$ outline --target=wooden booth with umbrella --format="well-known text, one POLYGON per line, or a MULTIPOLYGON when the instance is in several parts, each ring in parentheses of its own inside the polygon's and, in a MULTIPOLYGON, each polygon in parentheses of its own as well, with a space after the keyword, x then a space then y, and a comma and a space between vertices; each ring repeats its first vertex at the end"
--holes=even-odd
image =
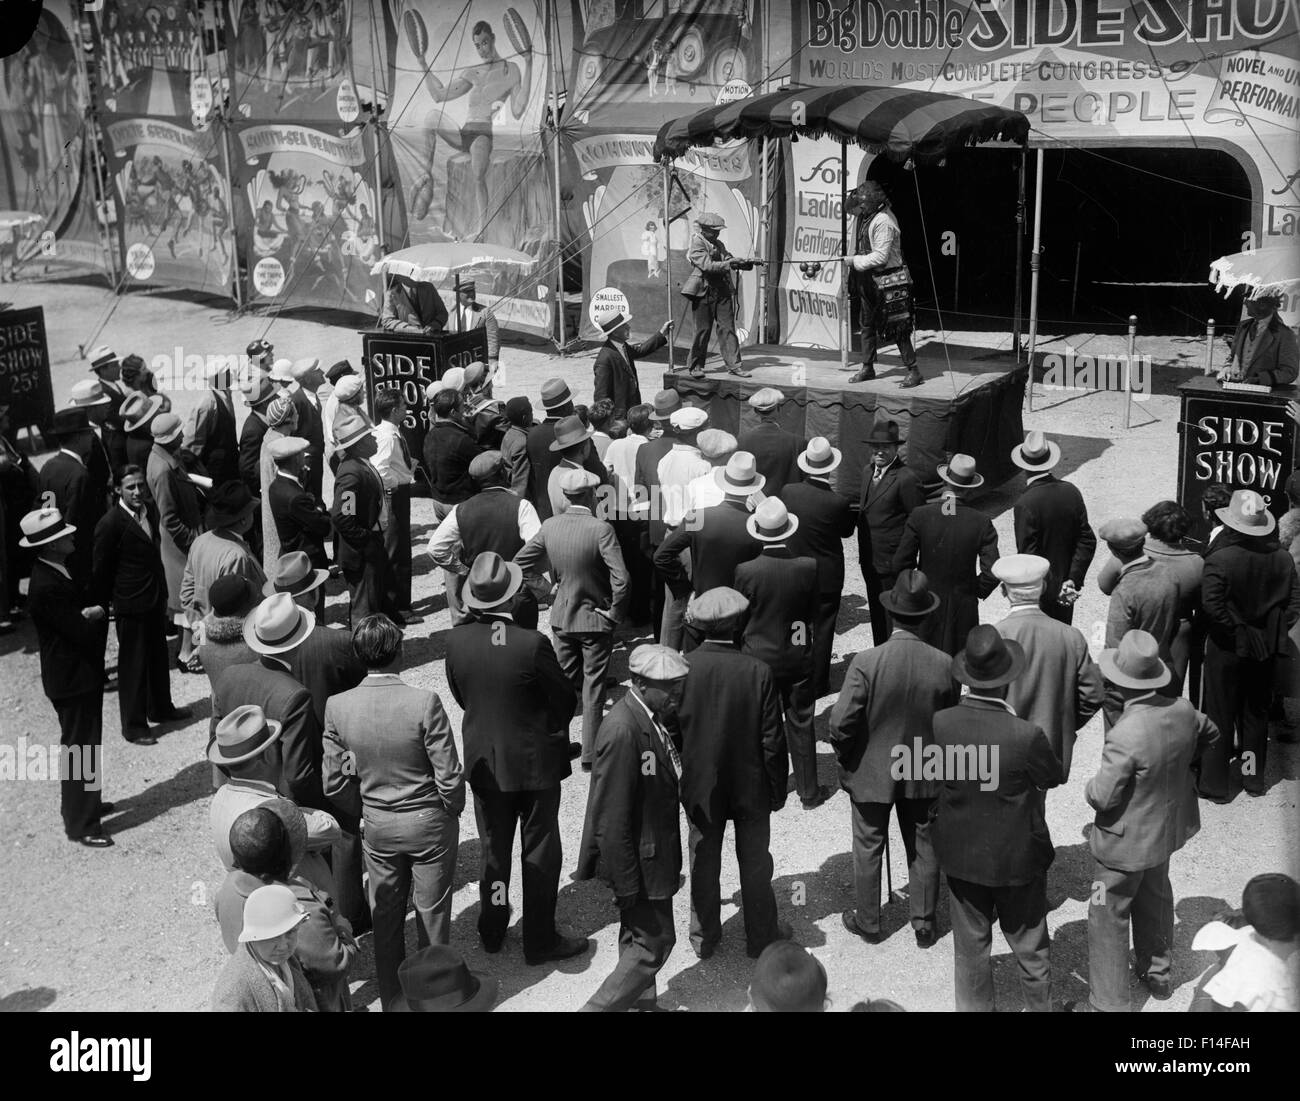
MULTIPOLYGON (((915 389, 899 390, 889 355, 881 355, 878 367, 886 377, 859 383, 847 383, 850 315, 842 272, 839 301, 840 349, 831 351, 762 343, 743 349, 749 379, 717 372, 696 380, 669 370, 664 385, 708 399, 713 425, 738 432, 749 426, 748 398, 759 388, 772 385, 787 395, 779 413, 784 428, 806 437, 824 435, 845 452, 837 474, 839 491, 855 497, 868 453, 864 440, 875 421, 895 420, 907 442, 905 460, 925 482, 934 482, 936 467, 957 451, 975 456, 990 487, 1015 474, 1008 454, 1023 437, 1022 406, 1028 370, 1019 361, 1018 335, 1013 353, 955 345, 942 338, 917 350, 925 382, 915 389)), ((1021 190, 1029 121, 1023 113, 961 96, 910 89, 852 85, 840 87, 794 87, 710 107, 667 123, 657 133, 653 154, 663 167, 666 197, 674 159, 690 149, 745 139, 764 142, 762 203, 770 202, 766 148, 772 140, 829 137, 840 142, 840 255, 820 263, 844 263, 851 254, 847 153, 850 143, 906 168, 944 164, 955 151, 994 141, 1021 151, 1021 190)), ((1032 263, 1030 331, 1035 329, 1037 262, 1032 263)), ((671 317, 675 289, 671 272, 668 280, 671 317)), ((1020 261, 1015 275, 1017 306, 1020 294, 1020 261)))

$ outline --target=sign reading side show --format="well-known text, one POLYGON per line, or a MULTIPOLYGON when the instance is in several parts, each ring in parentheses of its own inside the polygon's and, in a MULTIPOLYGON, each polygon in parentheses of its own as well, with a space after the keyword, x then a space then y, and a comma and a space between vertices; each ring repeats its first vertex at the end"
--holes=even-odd
MULTIPOLYGON (((375 394, 386 389, 400 389, 408 411, 401 430, 413 462, 422 462, 424 437, 433 416, 425 397, 426 387, 454 367, 465 367, 476 361, 487 362, 486 330, 480 327, 469 331, 428 335, 381 332, 363 332, 363 361, 369 407, 373 409, 375 394)), ((416 495, 428 495, 427 483, 418 479, 415 488, 416 495)))
POLYGON ((1181 387, 1183 398, 1180 459, 1180 503, 1190 512, 1193 521, 1192 536, 1204 541, 1217 521, 1202 519, 1201 496, 1209 485, 1220 484, 1231 490, 1248 489, 1259 493, 1278 518, 1288 509, 1284 485, 1296 466, 1296 426, 1287 413, 1287 399, 1295 396, 1292 390, 1259 396, 1222 391, 1211 379, 1198 379, 1181 387))
POLYGON ((49 356, 43 309, 38 306, 0 312, 0 406, 8 406, 10 423, 13 430, 34 425, 47 430, 52 422, 54 407, 49 356))

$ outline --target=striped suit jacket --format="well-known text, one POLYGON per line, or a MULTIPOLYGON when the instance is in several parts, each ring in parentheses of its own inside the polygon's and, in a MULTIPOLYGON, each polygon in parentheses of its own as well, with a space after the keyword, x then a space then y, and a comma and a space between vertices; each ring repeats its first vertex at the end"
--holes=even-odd
POLYGON ((609 633, 623 616, 628 596, 628 572, 612 526, 583 507, 570 505, 567 512, 544 521, 538 533, 514 558, 534 588, 541 573, 541 563, 544 558, 557 585, 550 615, 551 630, 572 632, 609 633))

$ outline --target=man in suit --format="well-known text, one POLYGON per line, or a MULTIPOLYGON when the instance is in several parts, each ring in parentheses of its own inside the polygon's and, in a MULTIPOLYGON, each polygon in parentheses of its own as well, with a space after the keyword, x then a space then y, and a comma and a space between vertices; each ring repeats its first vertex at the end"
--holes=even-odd
MULTIPOLYGON (((553 510, 548 491, 551 470, 561 461, 560 451, 552 449, 560 422, 576 415, 570 389, 563 379, 555 377, 546 380, 542 385, 541 396, 545 419, 529 428, 526 447, 529 475, 528 497, 534 505, 541 520, 549 518, 553 510)), ((589 448, 580 464, 601 478, 605 477, 604 466, 589 448)))
POLYGON ((743 630, 741 652, 764 661, 773 673, 783 713, 787 744, 797 793, 805 810, 816 809, 834 793, 832 788, 818 784, 813 716, 815 701, 812 685, 813 630, 817 607, 817 565, 811 557, 797 557, 789 550, 789 538, 799 529, 799 518, 790 514, 779 498, 766 498, 746 521, 747 533, 762 546, 757 557, 736 566, 734 588, 748 600, 748 613, 743 630))
POLYGON ((735 328, 735 301, 736 291, 734 271, 753 269, 754 262, 734 257, 719 239, 726 222, 717 213, 705 212, 697 220, 687 248, 687 259, 692 268, 679 293, 690 302, 695 333, 688 359, 689 373, 694 377, 703 377, 710 339, 716 324, 720 352, 727 372, 743 378, 751 376, 742 366, 735 328))
POLYGON ((925 503, 925 496, 918 478, 899 457, 900 437, 897 422, 875 423, 866 441, 873 448, 873 461, 863 479, 857 517, 859 561, 866 586, 874 645, 881 645, 888 637, 891 631, 887 612, 881 602, 881 593, 892 588, 896 575, 893 564, 908 517, 912 511, 925 503))
POLYGON ((1105 690, 1100 671, 1090 656, 1088 642, 1079 630, 1047 615, 1039 605, 1051 564, 1042 556, 1014 554, 999 559, 992 568, 1011 609, 996 626, 1002 637, 1017 642, 1027 656, 1023 673, 1008 685, 1007 701, 1017 715, 1042 729, 1062 766, 1063 783, 1068 780, 1077 733, 1102 706, 1105 690))
POLYGON ((323 413, 318 391, 325 381, 319 359, 305 358, 293 362, 289 372, 296 386, 290 391, 290 398, 296 410, 296 426, 292 435, 308 442, 304 473, 306 487, 318 501, 322 498, 324 460, 324 444, 323 413))
POLYGON ((174 707, 170 689, 170 663, 166 635, 167 589, 160 549, 160 524, 157 511, 149 500, 141 468, 128 465, 120 471, 118 504, 100 519, 94 533, 92 588, 97 604, 114 609, 119 652, 119 677, 118 692, 122 734, 127 741, 149 746, 157 742, 148 725, 188 717, 190 711, 174 707))
POLYGON ((419 334, 430 334, 446 331, 448 312, 439 292, 431 283, 415 281, 402 275, 390 274, 381 312, 380 327, 386 331, 419 334))
POLYGON ((221 577, 236 574, 246 577, 260 589, 266 580, 260 561, 253 553, 246 538, 258 508, 258 500, 250 496, 241 482, 231 481, 213 491, 205 515, 208 530, 199 535, 191 546, 181 586, 181 604, 194 623, 201 619, 212 609, 207 597, 210 586, 221 577))
POLYGON ((596 478, 598 484, 608 484, 609 476, 603 465, 596 459, 599 472, 590 470, 590 464, 595 454, 592 439, 595 430, 575 413, 556 423, 555 437, 549 446, 552 453, 560 456, 548 475, 546 490, 548 502, 548 517, 561 514, 567 506, 567 499, 561 487, 561 479, 571 470, 586 470, 596 478))
POLYGON ((193 657, 194 647, 190 623, 185 611, 182 595, 190 548, 204 530, 196 486, 190 481, 177 456, 182 436, 182 423, 171 413, 157 418, 155 426, 158 430, 145 467, 147 487, 158 512, 161 530, 160 547, 167 586, 167 612, 182 630, 177 664, 188 665, 193 657))
POLYGON ((757 470, 774 489, 778 489, 794 481, 797 476, 797 459, 804 447, 804 441, 798 436, 782 428, 776 414, 786 397, 779 389, 763 387, 749 397, 748 403, 758 416, 758 423, 738 435, 738 450, 750 452, 755 456, 757 470))
POLYGON ((75 547, 75 529, 65 522, 57 509, 49 508, 30 512, 20 520, 21 546, 36 552, 28 590, 28 609, 36 628, 40 652, 42 686, 57 715, 61 733, 61 810, 66 837, 92 849, 112 846, 113 840, 102 832, 101 816, 112 813, 113 805, 102 800, 102 711, 107 621, 104 607, 95 604, 66 567, 75 547))
POLYGON ((613 971, 583 1007, 583 1011, 616 1011, 655 1006, 656 976, 676 945, 672 899, 679 889, 682 863, 679 817, 679 785, 682 763, 667 726, 675 724, 688 670, 687 660, 665 646, 639 646, 628 657, 632 686, 604 718, 598 735, 576 879, 600 878, 611 886, 620 917, 619 958, 613 971))
POLYGON ((55 412, 49 433, 60 448, 42 465, 37 476, 37 501, 41 508, 56 508, 76 530, 74 554, 67 563, 79 585, 85 587, 90 584, 92 548, 95 526, 105 513, 107 482, 94 484, 88 468, 92 450, 98 445, 84 408, 65 408, 55 412))
POLYGON ((924 641, 953 656, 961 649, 968 633, 979 621, 979 601, 987 597, 998 585, 990 569, 998 556, 997 536, 991 520, 984 513, 961 502, 964 497, 984 483, 972 457, 956 453, 948 463, 939 465, 937 473, 946 485, 938 500, 918 507, 910 513, 892 563, 895 572, 914 566, 926 573, 932 591, 940 598, 940 612, 930 617, 922 628, 924 641))
POLYGON ((664 610, 670 601, 667 580, 653 564, 654 556, 667 534, 660 497, 658 470, 660 462, 673 448, 676 439, 670 428, 670 417, 682 404, 680 395, 674 389, 657 392, 652 404, 651 421, 661 432, 651 437, 637 451, 634 462, 631 515, 646 522, 644 554, 651 560, 651 619, 657 641, 672 646, 672 640, 664 636, 664 610))
POLYGON ((906 568, 882 599, 890 610, 893 627, 890 639, 853 657, 829 720, 829 736, 840 766, 840 783, 852 801, 852 831, 856 908, 842 913, 844 927, 868 944, 880 944, 880 872, 888 834, 890 809, 895 807, 908 861, 911 923, 918 947, 930 948, 936 940, 935 913, 939 891, 939 869, 931 837, 931 821, 939 782, 911 772, 901 776, 894 766, 899 756, 933 745, 932 720, 935 712, 953 706, 960 696, 951 675, 951 659, 921 639, 919 628, 940 604, 921 571, 906 568))
MULTIPOLYGON (((996 917, 1017 961, 1027 1011, 1051 1011, 1050 942, 1047 927, 1046 871, 1055 857, 1039 791, 1062 783, 1061 765, 1041 728, 1016 716, 1006 701, 1007 686, 1023 673, 1027 659, 1018 643, 1004 640, 992 625, 979 625, 969 633, 965 649, 952 660, 952 676, 971 689, 956 706, 938 712, 933 719, 934 746, 943 781, 932 825, 935 852, 948 880, 954 943, 956 1007, 960 1012, 993 1012, 994 998, 990 952, 992 923, 996 917)), ((925 763, 918 753, 909 756, 913 773, 925 763)))
MULTIPOLYGON (((315 569, 328 570, 329 566, 325 545, 333 530, 329 515, 322 502, 303 485, 304 463, 309 444, 305 439, 294 436, 276 440, 267 449, 276 466, 276 475, 267 490, 268 497, 282 555, 295 552, 304 553, 315 569)), ((323 623, 325 612, 325 593, 322 587, 315 590, 315 613, 323 623)))
POLYGON ((819 698, 829 693, 829 676, 837 618, 842 596, 844 577, 843 540, 854 533, 855 522, 851 501, 832 489, 829 478, 842 460, 841 450, 832 447, 824 437, 814 437, 795 462, 804 475, 804 480, 785 485, 778 494, 790 511, 799 518, 799 525, 789 542, 790 551, 798 556, 812 556, 817 563, 818 579, 818 606, 813 635, 813 696, 819 698))
POLYGON ((1202 762, 1198 788, 1202 796, 1219 802, 1229 799, 1229 764, 1234 754, 1240 758, 1243 788, 1251 795, 1261 795, 1266 789, 1264 778, 1268 740, 1268 709, 1278 660, 1288 651, 1288 633, 1300 618, 1300 580, 1288 552, 1278 546, 1273 537, 1277 522, 1259 494, 1248 490, 1235 491, 1228 506, 1215 512, 1225 530, 1210 546, 1202 577, 1202 607, 1207 633, 1203 679, 1203 707, 1223 735, 1202 762))
POLYGON ((582 700, 582 768, 590 772, 606 694, 606 683, 615 629, 625 616, 629 577, 612 525, 594 515, 596 477, 582 468, 565 470, 559 484, 568 504, 565 511, 542 522, 539 532, 515 557, 515 561, 540 597, 547 587, 540 581, 541 565, 546 562, 555 585, 550 616, 556 656, 582 700))
POLYGON ((613 417, 623 420, 628 409, 642 402, 637 373, 637 360, 649 356, 664 346, 674 323, 671 318, 663 324, 659 330, 644 342, 630 343, 630 316, 617 309, 604 312, 597 323, 606 339, 604 345, 598 350, 594 365, 594 390, 593 403, 607 399, 613 403, 613 417))
POLYGON ((770 814, 786 804, 789 767, 777 685, 766 663, 739 652, 734 635, 748 608, 745 598, 734 589, 720 586, 692 599, 687 614, 704 638, 693 653, 678 714, 682 740, 681 798, 689 823, 691 911, 690 941, 699 959, 711 958, 721 939, 720 904, 721 853, 727 822, 732 821, 740 880, 747 955, 756 959, 771 942, 793 936, 789 924, 779 921, 772 884, 773 864, 770 852, 770 814))
POLYGON ((236 418, 231 391, 235 384, 232 367, 218 358, 210 359, 207 371, 208 387, 201 396, 192 414, 186 421, 182 447, 194 455, 208 476, 218 485, 240 477, 239 458, 239 439, 236 427, 236 418))
POLYGON ((85 379, 73 384, 68 397, 68 408, 82 410, 86 414, 91 435, 91 440, 86 465, 90 487, 107 505, 111 504, 111 494, 115 492, 117 483, 116 470, 111 461, 104 441, 105 423, 111 408, 111 400, 99 380, 85 379))
POLYGON ((1280 299, 1277 295, 1267 294, 1247 299, 1245 305, 1247 320, 1238 326, 1233 338, 1227 367, 1245 383, 1268 386, 1275 389, 1288 387, 1294 384, 1300 371, 1300 351, 1295 334, 1278 314, 1280 299))
POLYGON ((508 425, 501 439, 500 450, 509 473, 508 488, 519 497, 528 498, 531 472, 527 443, 529 433, 534 424, 532 404, 526 396, 515 396, 507 400, 504 407, 504 415, 508 425))
POLYGON ((567 729, 577 697, 549 642, 539 633, 516 625, 508 608, 524 581, 521 569, 493 552, 484 552, 472 563, 466 586, 465 604, 478 613, 478 619, 453 628, 447 640, 446 670, 451 693, 465 712, 462 727, 465 773, 473 792, 477 826, 481 844, 479 937, 488 953, 500 951, 511 918, 508 895, 515 830, 520 829, 523 870, 523 942, 525 961, 532 966, 585 953, 589 940, 558 932, 555 917, 562 852, 558 815, 562 781, 571 774, 567 729))
POLYGON ((1082 588, 1087 570, 1096 550, 1096 537, 1089 523, 1086 506, 1078 489, 1069 483, 1055 478, 1050 472, 1059 462, 1061 453, 1058 445, 1036 430, 1028 433, 1023 443, 1012 448, 1011 461, 1026 472, 1026 489, 1014 507, 1014 526, 1018 553, 1038 555, 1047 559, 1051 567, 1041 605, 1046 614, 1068 625, 1073 621, 1073 606, 1082 588))
POLYGON ((494 371, 499 360, 500 348, 499 324, 494 312, 487 307, 477 302, 475 281, 468 279, 458 279, 455 286, 456 304, 454 317, 448 317, 447 327, 453 332, 468 332, 484 327, 486 340, 488 361, 494 371))
POLYGON ((335 429, 338 452, 343 456, 336 473, 331 520, 339 537, 338 562, 349 588, 351 622, 358 625, 365 616, 381 612, 393 618, 397 613, 391 568, 379 522, 384 496, 382 480, 368 460, 376 451, 376 443, 369 420, 356 410, 344 409, 340 413, 335 429))
POLYGON ((108 455, 110 466, 114 474, 127 464, 126 437, 120 413, 121 405, 128 394, 120 381, 120 364, 117 354, 107 346, 99 346, 90 355, 90 370, 102 386, 108 401, 107 408, 100 422, 103 442, 108 455))
POLYGON ((241 429, 239 440, 239 476, 252 494, 259 495, 261 490, 261 445, 269 426, 266 415, 269 404, 279 393, 278 387, 265 374, 256 374, 248 381, 244 393, 244 400, 249 412, 241 429))
POLYGON ((1095 859, 1088 915, 1090 1005, 1099 1012, 1130 1011, 1129 934, 1131 917, 1136 974, 1156 998, 1167 998, 1171 991, 1174 902, 1169 876, 1169 860, 1200 828, 1194 783, 1194 767, 1208 746, 1219 737, 1218 727, 1187 700, 1163 695, 1158 691, 1171 681, 1171 672, 1159 653, 1159 642, 1147 631, 1133 630, 1101 654, 1099 665, 1107 682, 1119 692, 1124 702, 1121 718, 1106 732, 1100 767, 1085 789, 1085 797, 1096 813, 1088 844, 1095 859))

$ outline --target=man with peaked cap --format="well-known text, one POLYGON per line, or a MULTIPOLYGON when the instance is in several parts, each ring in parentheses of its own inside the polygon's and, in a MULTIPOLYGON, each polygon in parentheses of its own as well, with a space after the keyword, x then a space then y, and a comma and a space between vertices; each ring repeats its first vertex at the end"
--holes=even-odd
POLYGON ((529 431, 534 425, 532 404, 526 396, 516 396, 508 399, 504 407, 504 418, 508 426, 503 433, 499 449, 502 455, 508 474, 508 489, 522 498, 528 498, 531 473, 527 442, 529 431))
MULTIPOLYGON (((304 553, 315 569, 328 571, 329 566, 324 546, 332 531, 330 517, 323 504, 303 485, 303 464, 310 445, 304 438, 290 436, 273 442, 267 449, 276 466, 276 476, 266 490, 282 556, 295 552, 304 553)), ((324 623, 325 607, 325 592, 322 586, 316 590, 315 613, 324 623)))
POLYGON ((680 756, 667 727, 675 723, 689 667, 684 657, 662 645, 642 645, 629 654, 630 690, 604 716, 597 739, 576 879, 600 878, 610 885, 620 917, 619 958, 615 968, 583 1007, 584 1011, 615 1011, 655 1006, 656 977, 676 943, 672 901, 680 886, 682 863, 679 815, 680 756))
POLYGON ((1158 999, 1171 994, 1174 899, 1169 877, 1169 858, 1198 832, 1200 824, 1193 769, 1220 732, 1213 722, 1184 699, 1173 699, 1158 692, 1172 677, 1155 638, 1146 631, 1132 630, 1100 655, 1101 672, 1123 699, 1122 716, 1106 733, 1099 770, 1088 784, 1084 795, 1096 814, 1088 844, 1095 859, 1088 913, 1090 1006, 1099 1011, 1130 1011, 1129 930, 1131 916, 1136 975, 1158 999))
POLYGON ((689 481, 685 486, 683 514, 720 504, 726 499, 715 475, 715 470, 724 467, 738 448, 738 442, 735 436, 719 429, 706 428, 699 432, 696 440, 700 456, 710 467, 689 481))
POLYGON ((42 688, 58 716, 66 775, 60 775, 61 811, 66 837, 90 848, 105 848, 114 843, 101 829, 101 816, 112 812, 113 804, 102 801, 102 711, 107 620, 104 607, 91 603, 92 598, 66 567, 74 548, 75 529, 65 522, 57 509, 47 508, 27 513, 20 521, 21 546, 34 552, 27 606, 37 632, 41 663, 42 688))
POLYGON ((204 517, 207 530, 197 536, 190 548, 181 585, 181 604, 194 624, 211 610, 207 591, 218 578, 232 574, 246 577, 259 589, 266 581, 260 561, 246 540, 259 506, 257 498, 250 496, 241 481, 231 481, 212 490, 204 517))
POLYGON ((549 643, 539 632, 516 625, 509 609, 524 580, 519 566, 488 550, 474 560, 467 578, 464 600, 478 618, 453 628, 447 639, 446 670, 450 691, 465 713, 462 724, 464 772, 472 790, 481 851, 478 932, 486 952, 497 953, 504 942, 511 915, 508 896, 515 831, 520 829, 523 893, 522 937, 525 960, 530 966, 583 954, 590 947, 588 939, 563 935, 554 925, 563 845, 558 821, 562 781, 571 774, 567 730, 577 698, 549 643))
POLYGON ((464 416, 466 424, 476 443, 482 448, 499 449, 509 424, 506 418, 503 404, 492 397, 493 370, 485 363, 478 361, 468 364, 465 370, 464 401, 464 416))
POLYGON ((480 327, 485 329, 488 361, 494 368, 499 359, 500 341, 498 320, 491 309, 479 303, 476 296, 476 283, 471 279, 459 278, 455 286, 456 302, 454 317, 448 319, 448 328, 456 332, 468 332, 480 327))
POLYGON ((126 466, 120 472, 117 503, 98 521, 94 534, 92 561, 92 590, 97 604, 113 608, 118 644, 118 698, 123 738, 138 744, 156 743, 148 722, 160 723, 188 717, 188 710, 175 708, 170 689, 170 663, 166 633, 167 588, 160 548, 161 528, 158 513, 147 493, 144 474, 138 467, 126 466))
MULTIPOLYGON (((995 916, 1017 961, 1026 1011, 1051 1012, 1050 940, 1047 928, 1046 873, 1055 856, 1039 790, 1057 786, 1063 781, 1061 766, 1041 728, 1017 716, 1006 700, 1008 686, 1023 673, 1027 658, 1017 642, 1004 640, 993 625, 977 625, 968 635, 965 648, 952 661, 952 676, 970 689, 957 705, 933 715, 933 741, 943 777, 931 828, 935 852, 948 880, 954 944, 956 1009, 960 1012, 992 1012, 995 1007, 990 951, 992 926, 995 916)), ((926 763, 921 754, 915 752, 902 758, 914 774, 926 763)))
POLYGON ((711 462, 703 456, 699 447, 699 436, 707 427, 709 414, 702 408, 684 407, 676 410, 669 416, 669 428, 674 437, 671 450, 659 461, 657 473, 659 492, 658 506, 665 524, 669 528, 680 526, 687 512, 687 487, 697 479, 713 473, 711 462))
POLYGON ((1053 476, 1050 472, 1060 461, 1060 447, 1039 431, 1032 431, 1011 452, 1012 463, 1026 471, 1026 488, 1014 507, 1014 523, 1017 551, 1023 554, 1037 554, 1047 559, 1051 567, 1043 596, 1042 609, 1050 616, 1067 624, 1072 624, 1074 603, 1083 587, 1085 576, 1096 549, 1096 537, 1089 523, 1087 509, 1081 494, 1075 486, 1053 476))
POLYGON ((306 440, 309 445, 305 465, 306 488, 318 499, 322 499, 322 494, 325 444, 322 407, 318 392, 326 380, 317 358, 303 358, 291 363, 290 374, 295 386, 289 394, 297 413, 293 435, 306 440))
POLYGON ((1202 580, 1202 608, 1207 631, 1202 697, 1203 707, 1221 732, 1221 739, 1203 759, 1198 788, 1202 797, 1225 801, 1229 796, 1229 767, 1232 756, 1240 757, 1243 787, 1251 796, 1263 794, 1268 737, 1267 713, 1277 663, 1288 648, 1288 633, 1300 617, 1300 581, 1287 552, 1272 538, 1277 522, 1258 492, 1237 489, 1228 504, 1215 512, 1225 529, 1208 550, 1202 580))
POLYGON ((652 563, 651 592, 651 620, 657 641, 672 645, 672 640, 663 636, 664 611, 670 597, 666 580, 653 565, 653 559, 668 531, 664 520, 658 474, 659 463, 672 449, 676 441, 670 426, 670 417, 683 403, 675 388, 657 392, 653 400, 650 421, 660 429, 660 435, 653 435, 637 451, 634 464, 634 481, 631 491, 633 503, 631 509, 633 516, 647 522, 645 553, 652 563))
POLYGON ((631 315, 616 308, 605 309, 597 319, 597 325, 606 339, 597 353, 594 365, 594 385, 593 404, 608 398, 613 404, 613 416, 619 419, 624 418, 627 410, 642 402, 637 373, 637 360, 651 355, 667 343, 667 336, 675 323, 669 318, 656 333, 641 343, 630 342, 630 329, 631 315))
POLYGON ((1106 692, 1100 671, 1090 656, 1088 642, 1079 630, 1045 614, 1039 604, 1051 565, 1042 556, 1017 554, 1002 557, 991 567, 1011 608, 996 626, 1002 637, 1017 642, 1027 656, 1023 673, 1008 685, 1007 700, 1019 716, 1041 728, 1062 765, 1063 782, 1069 778, 1076 735, 1101 708, 1106 692))
POLYGON ((44 463, 38 472, 36 494, 40 507, 57 509, 76 530, 74 553, 67 564, 80 585, 88 587, 90 580, 92 545, 95 526, 106 510, 107 482, 94 483, 88 468, 93 450, 98 445, 84 408, 70 407, 55 412, 49 433, 60 449, 44 463))
POLYGON ((175 415, 168 413, 159 417, 154 427, 158 431, 145 468, 149 493, 157 508, 162 531, 160 546, 168 593, 167 611, 182 631, 177 665, 187 668, 191 667, 194 649, 190 622, 181 597, 190 548, 203 530, 202 516, 196 489, 176 457, 182 441, 182 424, 175 415))
POLYGON ((554 589, 550 617, 557 659, 582 699, 582 768, 590 770, 594 757, 595 741, 603 712, 614 631, 625 616, 629 576, 611 523, 594 515, 597 478, 583 467, 557 468, 559 487, 567 502, 565 509, 543 522, 538 532, 514 558, 534 592, 542 597, 551 586, 541 580, 542 564, 546 564, 554 589))
POLYGON ((935 713, 957 703, 959 696, 948 656, 922 640, 920 627, 941 604, 921 570, 901 570, 892 590, 881 597, 890 611, 893 629, 888 641, 854 655, 829 719, 829 736, 839 764, 840 786, 850 795, 856 909, 842 913, 843 926, 869 945, 882 942, 880 891, 881 864, 887 841, 891 806, 897 816, 908 863, 910 920, 918 947, 929 948, 935 943, 939 878, 930 825, 940 784, 915 772, 900 776, 894 765, 900 754, 922 751, 933 743, 932 720, 935 713))
POLYGON ((741 646, 742 652, 766 662, 774 675, 781 703, 795 787, 805 810, 813 810, 831 797, 834 789, 818 784, 815 736, 813 726, 815 699, 812 686, 813 633, 817 607, 817 566, 812 558, 794 556, 787 543, 799 526, 799 517, 790 514, 779 498, 766 498, 745 523, 750 536, 761 545, 759 556, 736 566, 734 586, 749 602, 741 646))
POLYGON ((903 461, 899 453, 901 440, 897 421, 875 422, 865 442, 872 448, 872 463, 864 470, 857 516, 859 561, 866 587, 874 645, 880 645, 887 639, 891 630, 887 612, 881 602, 881 594, 891 588, 896 577, 893 564, 909 514, 925 503, 925 495, 917 476, 903 461))
POLYGON ((813 636, 813 695, 818 698, 829 693, 829 676, 836 625, 844 584, 844 563, 843 540, 853 533, 855 525, 852 502, 831 488, 830 476, 842 461, 842 453, 823 437, 814 437, 796 460, 797 468, 803 472, 803 480, 790 483, 779 489, 780 499, 801 522, 788 543, 793 554, 813 556, 818 568, 818 609, 813 636))
POLYGON ((717 213, 705 212, 697 220, 687 248, 687 258, 692 270, 681 286, 681 295, 690 301, 695 332, 688 360, 688 367, 692 376, 703 377, 710 339, 716 326, 720 352, 727 372, 743 378, 751 376, 742 366, 735 327, 735 303, 736 289, 734 271, 752 270, 754 262, 734 257, 719 238, 725 222, 717 213))
MULTIPOLYGON (((540 519, 544 520, 552 514, 552 503, 548 492, 550 471, 562 460, 560 452, 551 448, 560 422, 576 415, 571 392, 566 382, 560 377, 546 379, 541 388, 541 401, 546 418, 529 429, 527 443, 530 482, 527 495, 537 510, 540 519)), ((580 464, 601 478, 604 474, 604 467, 591 450, 580 464)))
POLYGON ((737 590, 720 586, 692 599, 686 614, 703 639, 692 655, 678 716, 682 739, 681 799, 690 825, 688 841, 691 873, 691 944, 698 958, 709 959, 721 941, 720 900, 721 851, 728 820, 732 823, 739 870, 747 954, 754 959, 773 941, 792 937, 791 926, 779 920, 772 885, 773 864, 770 852, 770 814, 785 805, 790 773, 778 691, 770 668, 759 659, 740 653, 734 639, 749 605, 737 590))
POLYGON ((206 367, 208 387, 201 396, 186 424, 183 439, 183 448, 193 454, 216 486, 239 476, 239 442, 232 392, 236 384, 234 365, 218 357, 210 357, 206 367))
POLYGON ((114 473, 127 463, 126 438, 120 411, 127 394, 120 381, 120 365, 116 353, 107 346, 103 345, 91 352, 89 369, 100 382, 109 401, 107 412, 102 422, 103 441, 107 451, 111 468, 114 473))
POLYGON ((939 611, 922 626, 923 639, 951 656, 960 650, 969 631, 979 623, 979 605, 998 585, 991 569, 998 556, 997 534, 988 515, 964 503, 964 498, 984 483, 971 456, 955 453, 947 464, 940 464, 936 473, 945 484, 938 499, 910 511, 892 564, 894 574, 912 566, 924 571, 932 590, 941 600, 939 611))
POLYGON ((401 275, 389 274, 379 324, 384 331, 421 334, 430 334, 446 331, 449 311, 433 283, 413 280, 401 275))
POLYGON ((336 473, 330 517, 339 538, 337 560, 349 589, 350 602, 349 621, 354 626, 367 616, 380 612, 399 622, 390 562, 384 544, 380 518, 384 497, 382 480, 369 461, 377 449, 372 426, 364 414, 345 407, 340 412, 335 428, 337 449, 342 458, 336 473))
POLYGON ((757 416, 757 424, 741 432, 738 437, 738 449, 754 454, 758 471, 774 490, 785 486, 797 478, 797 459, 804 447, 804 439, 781 427, 778 418, 778 411, 786 396, 779 390, 764 386, 749 397, 748 404, 757 416))

